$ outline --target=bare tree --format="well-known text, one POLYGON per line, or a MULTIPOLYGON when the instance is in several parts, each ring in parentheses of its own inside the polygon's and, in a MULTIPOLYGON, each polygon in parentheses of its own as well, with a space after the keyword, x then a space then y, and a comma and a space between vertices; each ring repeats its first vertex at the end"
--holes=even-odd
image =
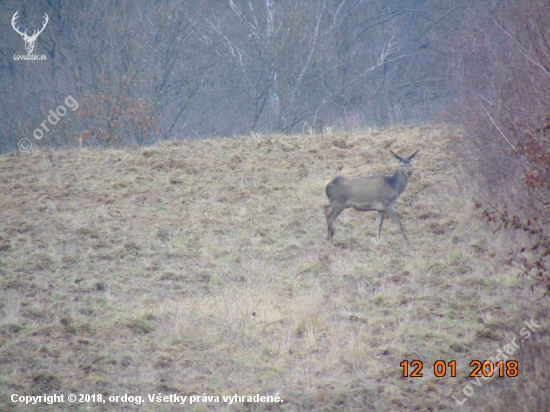
POLYGON ((433 119, 438 106, 452 95, 447 80, 440 36, 450 23, 457 26, 457 3, 449 5, 419 0, 313 0, 306 2, 262 0, 210 0, 106 2, 91 0, 74 3, 55 0, 48 2, 46 10, 41 3, 23 6, 13 0, 6 0, 6 9, 19 10, 14 30, 0 31, 0 138, 0 150, 14 150, 22 137, 32 138, 33 130, 70 94, 82 104, 77 115, 67 118, 35 144, 74 145, 81 141, 91 145, 113 146, 130 142, 149 144, 161 138, 246 134, 252 131, 292 133, 298 131, 346 124, 346 119, 357 118, 365 125, 380 126, 395 123, 411 123, 433 119), (22 46, 20 34, 27 28, 44 26, 45 13, 50 19, 36 41, 33 51, 47 56, 47 60, 32 62, 15 61, 11 56, 22 46))

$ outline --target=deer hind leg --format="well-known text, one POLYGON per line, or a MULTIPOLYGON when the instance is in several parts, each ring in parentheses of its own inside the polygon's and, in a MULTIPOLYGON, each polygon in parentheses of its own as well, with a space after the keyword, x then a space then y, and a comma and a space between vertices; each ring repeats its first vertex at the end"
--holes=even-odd
POLYGON ((328 232, 327 239, 331 240, 331 226, 329 217, 332 211, 332 209, 330 205, 325 205, 324 208, 324 212, 327 220, 328 232))
POLYGON ((344 209, 345 208, 339 207, 332 207, 332 205, 327 205, 324 207, 325 213, 325 215, 327 219, 328 233, 328 238, 332 244, 332 239, 334 232, 333 222, 334 222, 339 215, 344 209))
POLYGON ((385 212, 383 211, 378 211, 376 220, 377 228, 377 235, 379 239, 381 236, 381 230, 384 219, 384 216, 385 212))
POLYGON ((407 238, 405 234, 400 221, 396 214, 394 207, 395 206, 387 206, 386 211, 390 216, 392 220, 396 225, 399 229, 405 240, 408 246, 409 245, 410 247, 410 243, 407 238))

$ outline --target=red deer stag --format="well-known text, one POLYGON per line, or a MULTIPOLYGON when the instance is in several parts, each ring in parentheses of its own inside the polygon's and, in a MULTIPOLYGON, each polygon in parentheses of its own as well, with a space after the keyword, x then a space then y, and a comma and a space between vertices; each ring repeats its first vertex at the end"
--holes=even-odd
POLYGON ((349 178, 339 176, 325 182, 325 191, 330 203, 324 207, 328 228, 328 237, 331 242, 334 234, 333 223, 343 210, 350 207, 358 211, 378 211, 377 220, 376 218, 379 239, 384 218, 384 212, 388 214, 399 229, 407 244, 410 245, 395 211, 397 199, 404 191, 412 174, 411 162, 418 152, 418 150, 408 157, 401 157, 390 151, 393 156, 399 161, 399 165, 392 176, 377 175, 365 177, 349 178))

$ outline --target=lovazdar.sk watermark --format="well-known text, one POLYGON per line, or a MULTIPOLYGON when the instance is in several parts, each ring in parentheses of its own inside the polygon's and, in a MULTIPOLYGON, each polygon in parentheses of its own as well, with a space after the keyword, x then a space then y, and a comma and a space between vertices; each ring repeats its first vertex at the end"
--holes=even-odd
POLYGON ((29 29, 21 30, 19 24, 17 20, 19 17, 17 10, 13 15, 11 23, 13 28, 22 38, 25 43, 25 48, 27 52, 27 55, 18 55, 14 54, 14 60, 47 60, 46 55, 38 55, 32 54, 34 47, 39 35, 43 32, 47 25, 49 20, 49 16, 45 12, 44 17, 44 21, 41 29, 34 29, 32 35, 26 34, 29 29))

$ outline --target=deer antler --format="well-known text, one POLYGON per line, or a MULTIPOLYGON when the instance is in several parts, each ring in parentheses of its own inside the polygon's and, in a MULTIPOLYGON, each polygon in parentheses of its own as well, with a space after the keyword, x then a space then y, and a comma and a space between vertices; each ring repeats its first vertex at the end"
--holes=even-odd
POLYGON ((13 16, 12 19, 12 26, 15 31, 22 36, 26 36, 26 30, 25 32, 21 32, 18 27, 15 26, 16 21, 19 16, 18 15, 18 11, 16 11, 13 16))
POLYGON ((45 20, 43 24, 43 27, 37 32, 35 31, 31 37, 36 39, 39 34, 44 30, 49 20, 49 16, 45 13, 45 17, 44 15, 45 20))

